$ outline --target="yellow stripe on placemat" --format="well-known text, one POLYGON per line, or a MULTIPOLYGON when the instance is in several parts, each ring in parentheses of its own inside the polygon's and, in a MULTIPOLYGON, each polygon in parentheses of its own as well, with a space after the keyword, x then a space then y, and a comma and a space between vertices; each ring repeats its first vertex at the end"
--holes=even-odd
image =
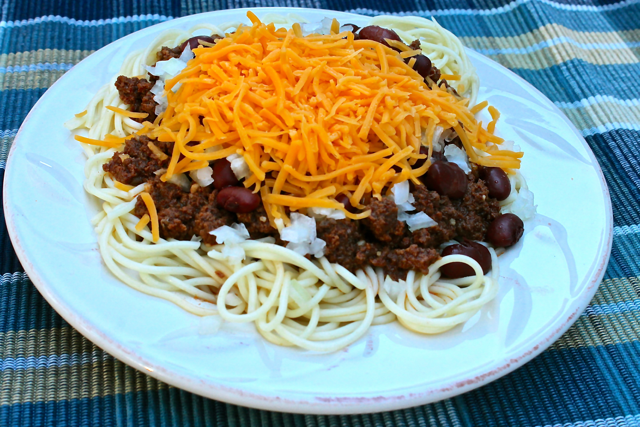
POLYGON ((618 44, 630 42, 637 42, 640 38, 640 29, 616 32, 599 32, 577 31, 555 23, 550 23, 517 36, 505 37, 460 37, 464 45, 474 49, 515 48, 526 48, 552 39, 563 38, 569 38, 580 44, 618 44))
MULTIPOLYGON (((75 65, 94 51, 87 50, 39 49, 41 50, 29 51, 0 55, 0 65, 6 68, 10 67, 14 68, 42 64, 68 64, 75 65)), ((44 70, 22 71, 7 72, 0 74, 0 90, 33 89, 41 89, 50 87, 57 79, 67 71, 66 69, 56 69, 52 70, 44 70)))
POLYGON ((602 282, 587 311, 588 315, 581 315, 573 326, 558 340, 549 348, 556 350, 593 346, 621 344, 640 341, 640 310, 632 309, 638 302, 636 290, 640 284, 640 277, 607 279, 602 282))

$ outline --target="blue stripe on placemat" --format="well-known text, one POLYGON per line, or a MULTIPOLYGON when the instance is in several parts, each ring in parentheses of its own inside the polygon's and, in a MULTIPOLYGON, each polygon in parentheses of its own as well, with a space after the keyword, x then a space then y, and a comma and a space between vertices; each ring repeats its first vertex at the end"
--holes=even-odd
POLYGON ((554 102, 571 102, 581 98, 586 98, 593 95, 610 96, 625 100, 637 98, 640 94, 638 81, 634 76, 640 75, 640 63, 630 64, 602 65, 594 65, 581 60, 574 59, 546 68, 533 70, 529 69, 516 68, 512 71, 531 83, 554 102), (583 81, 578 82, 574 79, 575 75, 586 76, 583 81))
POLYGON ((27 1, 21 2, 15 2, 11 8, 7 10, 4 19, 12 21, 33 19, 42 16, 64 16, 79 20, 90 20, 109 19, 115 16, 129 16, 137 14, 142 10, 146 14, 154 14, 180 16, 181 1, 171 0, 157 0, 135 1, 109 2, 105 1, 95 2, 89 8, 85 3, 75 1, 39 0, 36 5, 27 1))
POLYGON ((40 88, 36 89, 28 89, 6 90, 0 91, 0 109, 3 113, 0 117, 0 129, 7 130, 18 129, 26 116, 31 109, 46 90, 46 88, 40 88))
MULTIPOLYGON (((268 422, 251 425, 282 426, 287 419, 291 425, 365 425, 387 420, 402 425, 412 425, 416 420, 416 415, 433 415, 430 425, 456 425, 454 421, 465 420, 468 426, 565 425, 583 420, 622 419, 627 415, 640 413, 637 371, 640 367, 640 343, 624 344, 561 350, 546 352, 513 374, 482 388, 453 399, 419 408, 379 414, 333 417, 311 417, 307 416, 264 412, 219 403, 170 387, 152 391, 127 392, 116 390, 117 394, 98 397, 18 404, 0 406, 0 425, 17 425, 36 414, 55 413, 56 420, 67 422, 69 426, 80 425, 82 414, 85 423, 91 418, 100 425, 109 425, 109 418, 114 417, 127 425, 166 425, 170 426, 211 425, 217 417, 227 417, 222 425, 244 426, 259 420, 268 422), (615 376, 601 374, 605 371, 616 372, 615 376), (115 414, 109 409, 115 406, 115 414)), ((120 366, 130 375, 136 375, 131 368, 120 366)))

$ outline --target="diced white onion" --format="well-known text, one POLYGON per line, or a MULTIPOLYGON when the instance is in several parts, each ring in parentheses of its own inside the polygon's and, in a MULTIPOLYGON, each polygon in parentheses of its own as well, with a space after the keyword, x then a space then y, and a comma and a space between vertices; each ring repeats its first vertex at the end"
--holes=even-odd
POLYGON ((438 225, 438 223, 423 212, 419 212, 414 214, 404 214, 407 215, 405 220, 411 232, 416 231, 420 229, 426 228, 438 225))
POLYGON ((466 173, 471 171, 467 158, 466 152, 461 149, 454 144, 450 144, 445 147, 444 151, 444 155, 447 160, 448 161, 457 165, 466 173))
POLYGON ((235 223, 230 227, 225 225, 218 228, 214 230, 209 232, 209 234, 216 236, 216 241, 220 244, 238 244, 243 242, 248 239, 250 235, 244 224, 239 224, 235 223))
POLYGON ((406 290, 406 281, 396 281, 392 280, 388 275, 383 284, 384 289, 389 296, 393 301, 396 301, 398 297, 402 292, 406 290))
POLYGON ((404 181, 394 185, 391 189, 398 211, 397 216, 398 220, 409 223, 409 219, 413 217, 412 215, 407 213, 416 209, 412 204, 416 201, 412 193, 410 193, 410 185, 408 181, 404 181))
POLYGON ((410 186, 408 181, 404 181, 394 185, 391 189, 391 191, 394 196, 394 202, 398 205, 402 204, 409 201, 410 190, 410 186))
POLYGON ((524 221, 532 218, 535 216, 537 207, 534 203, 534 197, 533 193, 529 190, 525 188, 521 188, 517 193, 516 198, 514 202, 503 209, 503 213, 507 213, 509 212, 514 214, 524 221))
POLYGON ((195 57, 195 54, 193 53, 189 43, 187 43, 185 48, 181 54, 179 58, 179 60, 185 63, 187 63, 187 62, 195 57))
POLYGON ((301 29, 304 36, 310 35, 311 34, 315 34, 326 35, 330 34, 331 26, 333 19, 331 18, 324 18, 321 22, 321 24, 315 23, 305 23, 301 24, 301 29))
POLYGON ((246 256, 244 249, 241 246, 233 244, 227 245, 225 244, 222 250, 222 254, 229 262, 233 264, 237 264, 244 260, 246 256))
POLYGON ((317 238, 316 229, 316 220, 313 218, 295 212, 290 215, 291 225, 282 229, 280 235, 282 240, 289 242, 286 247, 302 255, 312 254, 318 258, 323 256, 326 242, 317 238))
POLYGON ((306 210, 310 216, 321 219, 325 217, 331 219, 337 219, 335 220, 345 219, 346 217, 343 211, 337 209, 327 208, 311 207, 306 210))
POLYGON ((232 154, 226 158, 230 163, 231 169, 238 180, 249 177, 251 174, 250 170, 243 156, 236 154, 232 154))
POLYGON ((227 258, 229 262, 234 264, 239 263, 245 259, 245 250, 239 245, 243 242, 249 239, 250 235, 244 224, 240 224, 234 223, 231 227, 224 225, 208 233, 214 235, 218 244, 223 244, 224 246, 221 253, 223 257, 227 258))
POLYGON ((173 175, 166 181, 168 182, 177 185, 184 191, 189 191, 191 186, 191 183, 187 177, 187 176, 181 173, 182 174, 173 175))
POLYGON ((202 187, 206 187, 214 182, 212 175, 213 171, 210 166, 206 166, 206 167, 199 169, 191 171, 189 174, 193 181, 195 181, 198 185, 202 187))

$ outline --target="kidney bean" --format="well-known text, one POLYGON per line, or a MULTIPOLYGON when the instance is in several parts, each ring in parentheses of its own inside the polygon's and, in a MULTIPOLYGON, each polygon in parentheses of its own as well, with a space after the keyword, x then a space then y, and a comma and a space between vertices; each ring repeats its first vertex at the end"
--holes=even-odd
POLYGON ((357 212, 357 210, 350 202, 349 197, 345 194, 340 194, 335 197, 336 201, 342 204, 348 212, 355 213, 357 212))
MULTIPOLYGON (((468 256, 478 262, 482 268, 483 274, 487 274, 492 266, 490 251, 483 245, 466 239, 463 243, 447 246, 442 253, 442 257, 459 254, 468 256)), ((475 275, 475 270, 467 264, 460 262, 452 262, 441 267, 440 271, 445 276, 451 278, 457 278, 475 275)))
POLYGON ((258 194, 254 194, 251 190, 243 187, 227 187, 221 190, 220 190, 217 196, 217 203, 221 205, 225 210, 236 213, 248 213, 253 211, 258 208, 261 202, 261 198, 258 194))
POLYGON ((214 180, 213 184, 215 188, 220 190, 227 187, 233 186, 237 186, 239 183, 239 181, 233 172, 231 168, 230 162, 226 159, 220 159, 214 163, 212 176, 214 180))
POLYGON ((212 37, 208 36, 195 36, 187 40, 180 45, 180 49, 183 50, 186 48, 187 42, 192 50, 196 48, 200 45, 200 41, 202 41, 213 44, 216 40, 220 38, 221 37, 215 36, 212 37))
POLYGON ((497 247, 508 247, 513 245, 519 241, 524 232, 524 225, 522 220, 514 214, 506 213, 495 219, 490 225, 487 232, 486 239, 492 244, 497 247))
POLYGON ((431 60, 427 56, 423 55, 418 55, 404 59, 408 64, 412 57, 413 58, 417 59, 413 66, 413 69, 417 72, 424 78, 428 77, 431 73, 432 65, 431 60))
POLYGON ((511 184, 507 175, 501 168, 495 167, 486 167, 481 169, 480 174, 480 178, 484 180, 489 191, 489 196, 500 201, 505 200, 511 192, 511 184))
POLYGON ((387 39, 394 40, 402 42, 399 36, 392 30, 387 29, 377 26, 366 26, 359 31, 359 35, 360 39, 366 39, 378 42, 385 45, 385 46, 390 47, 386 40, 387 39))
POLYGON ((457 164, 441 161, 435 161, 429 168, 426 174, 422 176, 423 181, 428 188, 437 192, 443 196, 447 196, 452 199, 462 198, 466 192, 467 186, 467 176, 457 164))

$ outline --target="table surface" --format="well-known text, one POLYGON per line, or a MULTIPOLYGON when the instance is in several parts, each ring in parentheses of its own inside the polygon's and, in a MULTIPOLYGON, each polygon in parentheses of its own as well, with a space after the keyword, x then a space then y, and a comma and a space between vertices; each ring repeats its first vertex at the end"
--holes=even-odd
POLYGON ((624 2, 579 0, 480 0, 460 2, 452 0, 252 0, 182 0, 24 1, 8 0, 3 2, 0 34, 0 181, 4 180, 6 158, 17 131, 32 106, 56 79, 93 51, 129 33, 171 18, 202 12, 237 7, 274 6, 310 7, 348 11, 372 16, 385 13, 432 16, 462 39, 466 45, 506 66, 538 88, 558 106, 580 130, 600 162, 611 193, 615 223, 612 257, 597 295, 573 327, 544 353, 513 373, 482 388, 442 402, 388 413, 345 416, 306 416, 254 410, 206 399, 167 385, 130 368, 95 346, 70 327, 38 294, 17 259, 0 216, 0 426, 27 425, 235 426, 258 425, 361 426, 379 425, 400 426, 640 426, 640 272, 640 82, 640 1, 634 0, 624 2))

